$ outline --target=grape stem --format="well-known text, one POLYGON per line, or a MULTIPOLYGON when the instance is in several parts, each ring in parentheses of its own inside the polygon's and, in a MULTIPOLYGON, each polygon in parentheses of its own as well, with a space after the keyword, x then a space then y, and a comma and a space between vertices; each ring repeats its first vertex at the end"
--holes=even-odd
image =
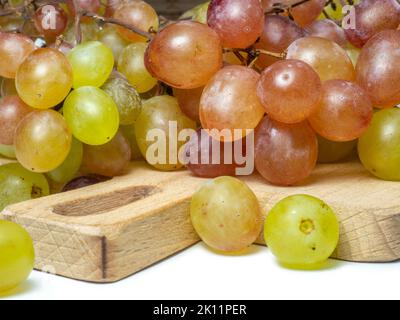
POLYGON ((255 49, 256 53, 261 54, 267 55, 273 57, 280 59, 286 59, 287 54, 286 52, 280 53, 276 53, 260 49, 255 49))

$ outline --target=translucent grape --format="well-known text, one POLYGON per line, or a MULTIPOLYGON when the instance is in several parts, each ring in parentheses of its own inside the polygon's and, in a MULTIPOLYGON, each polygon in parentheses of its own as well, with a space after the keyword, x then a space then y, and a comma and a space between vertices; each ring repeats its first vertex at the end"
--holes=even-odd
POLYGON ((129 43, 129 42, 125 40, 121 37, 117 31, 116 27, 111 25, 108 25, 99 32, 98 36, 98 40, 100 41, 107 46, 112 50, 115 61, 116 62, 118 62, 118 60, 123 50, 129 43))
POLYGON ((398 84, 400 83, 400 71, 398 67, 400 63, 400 30, 388 30, 382 32, 375 36, 365 45, 361 51, 356 68, 357 81, 368 93, 373 103, 374 107, 385 108, 390 108, 400 103, 400 88, 398 84))
POLYGON ((352 141, 360 137, 367 129, 371 121, 373 113, 373 106, 367 94, 361 87, 354 83, 341 80, 332 80, 324 83, 322 90, 323 93, 319 108, 309 119, 310 124, 317 133, 330 140, 340 142, 352 141))
POLYGON ((200 4, 193 8, 185 12, 179 19, 182 20, 187 20, 191 19, 194 21, 199 22, 205 24, 207 24, 207 18, 208 10, 210 3, 210 1, 200 4))
MULTIPOLYGON (((87 11, 93 13, 99 13, 101 6, 101 1, 99 0, 76 0, 76 3, 79 9, 80 10, 87 11)), ((72 0, 66 0, 66 3, 69 11, 72 16, 75 16, 76 12, 74 5, 74 1, 72 0)))
POLYGON ((12 163, 0 166, 0 212, 8 205, 49 195, 49 185, 44 175, 37 173, 33 173, 24 168, 19 163, 12 163))
POLYGON ((185 146, 185 154, 188 160, 187 168, 190 170, 193 175, 204 178, 214 178, 222 176, 236 176, 236 170, 240 165, 235 160, 235 148, 239 148, 241 155, 247 155, 243 152, 245 149, 245 140, 241 140, 233 142, 223 142, 214 139, 204 130, 200 129, 194 134, 193 134, 190 140, 185 146), (215 154, 212 152, 219 152, 219 159, 215 158, 215 154), (225 158, 225 152, 228 152, 230 158, 225 158))
POLYGON ((18 69, 21 64, 30 53, 35 50, 35 46, 33 41, 28 37, 21 34, 0 32, 0 76, 7 78, 15 78, 18 69))
POLYGON ((231 48, 246 48, 255 43, 262 33, 264 22, 264 14, 263 9, 259 0, 212 0, 209 6, 208 13, 208 25, 217 33, 221 40, 224 47, 231 48))
POLYGON ((318 163, 335 163, 343 160, 349 157, 356 150, 357 140, 346 142, 336 142, 328 140, 318 135, 318 144, 319 148, 318 163))
POLYGON ((142 109, 142 102, 140 97, 138 93, 126 80, 122 78, 117 76, 109 79, 101 88, 114 100, 119 111, 120 121, 120 125, 128 125, 134 123, 138 117, 142 109))
POLYGON ((153 39, 148 48, 145 57, 145 64, 150 73, 158 79, 175 88, 190 89, 201 87, 207 84, 210 79, 222 66, 222 49, 221 42, 217 34, 209 27, 200 23, 189 21, 184 21, 175 23, 169 25, 159 32, 157 36, 153 39))
POLYGON ((17 93, 15 85, 15 81, 14 79, 10 79, 4 78, 0 80, 0 97, 4 97, 13 95, 17 95, 17 93))
MULTIPOLYGON (((159 23, 158 16, 156 12, 152 6, 143 1, 134 1, 130 2, 124 3, 117 8, 114 13, 114 18, 127 24, 138 28, 143 31, 147 32, 151 30, 157 31, 159 27, 159 23)), ((122 37, 129 41, 134 42, 146 42, 147 39, 123 27, 118 27, 118 30, 122 37)))
POLYGON ((199 113, 200 101, 204 88, 203 86, 199 88, 186 90, 180 89, 173 89, 174 95, 178 100, 179 105, 183 113, 195 122, 200 123, 199 113))
POLYGON ((221 130, 228 129, 232 131, 232 138, 242 138, 245 134, 246 129, 254 129, 261 120, 265 112, 259 99, 256 92, 257 83, 260 78, 259 74, 255 71, 249 68, 242 66, 229 66, 224 68, 215 75, 204 89, 200 104, 200 117, 203 128, 221 130), (242 136, 236 137, 233 132, 234 129, 243 129, 242 136))
POLYGON ((176 125, 178 134, 185 129, 196 129, 196 123, 185 116, 180 109, 176 99, 169 96, 157 96, 144 102, 144 108, 135 124, 136 138, 142 154, 149 163, 157 169, 164 171, 171 171, 179 169, 183 166, 179 159, 179 150, 185 144, 186 140, 182 141, 178 141, 177 137, 171 136, 170 131, 171 122, 176 125), (153 140, 148 135, 152 133, 158 136, 153 140), (163 137, 159 137, 162 133, 163 137))
POLYGON ((385 180, 400 181, 400 109, 396 108, 385 110, 375 113, 371 124, 367 131, 359 140, 358 149, 360 158, 366 169, 376 176, 385 180))
MULTIPOLYGON (((310 0, 299 5, 291 9, 291 14, 296 22, 297 23, 302 26, 306 26, 316 20, 321 13, 326 3, 326 0, 310 0)), ((266 13, 273 9, 274 5, 278 5, 281 4, 285 6, 296 4, 300 2, 299 0, 262 0, 262 4, 266 13)))
POLYGON ((14 142, 14 137, 16 128, 21 120, 28 114, 35 110, 28 106, 17 96, 8 96, 0 100, 0 144, 12 145, 14 142))
POLYGON ((66 183, 74 178, 78 172, 80 168, 82 163, 83 153, 83 146, 81 142, 73 138, 72 140, 71 147, 70 151, 67 157, 61 165, 54 170, 48 173, 47 176, 53 181, 59 183, 66 183))
POLYGON ((58 112, 51 110, 35 111, 26 116, 20 123, 15 133, 15 148, 18 161, 27 169, 34 172, 48 172, 54 170, 63 163, 70 151, 72 138, 71 133, 64 118, 58 112))
POLYGON ((145 53, 147 46, 145 43, 135 43, 126 47, 122 52, 119 58, 118 63, 118 71, 124 75, 132 86, 140 93, 143 93, 151 90, 157 83, 157 79, 154 78, 145 67, 144 60, 145 53))
POLYGON ((0 31, 7 32, 14 32, 20 28, 24 21, 24 20, 22 17, 14 15, 10 15, 6 16, 0 17, 0 31))
POLYGON ((42 48, 35 51, 26 58, 18 70, 16 77, 16 88, 21 99, 30 106, 39 109, 45 109, 53 107, 62 102, 70 91, 72 84, 72 68, 66 57, 60 52, 54 49, 46 48, 42 48))
POLYGON ((204 184, 200 190, 196 192, 192 198, 190 209, 191 217, 194 228, 200 237, 207 245, 216 250, 228 252, 234 252, 242 250, 253 244, 261 232, 263 218, 258 200, 250 188, 243 182, 235 178, 229 177, 220 177, 208 182, 204 184))
POLYGON ((129 143, 125 137, 121 132, 118 132, 112 140, 106 144, 99 146, 92 146, 84 145, 84 152, 83 163, 86 169, 91 173, 112 177, 122 174, 130 162, 131 156, 131 151, 129 143))
POLYGON ((338 244, 339 238, 339 222, 333 210, 324 202, 314 197, 306 195, 295 195, 284 199, 274 206, 267 216, 264 230, 265 236, 265 240, 269 248, 281 263, 289 267, 302 269, 315 268, 319 267, 332 255, 338 244))
MULTIPOLYGON (((258 49, 262 49, 270 52, 279 53, 283 53, 288 48, 291 43, 300 38, 306 36, 306 32, 294 22, 287 17, 285 17, 278 15, 266 15, 264 27, 259 42, 254 46, 258 49)), ((268 55, 262 54, 257 61, 258 66, 263 69, 271 65, 280 59, 268 55)))
POLYGON ((15 150, 14 146, 12 145, 6 145, 0 144, 0 156, 2 156, 11 159, 16 159, 15 150))
POLYGON ((345 30, 348 40, 354 45, 361 48, 370 39, 376 34, 382 31, 390 29, 396 29, 400 24, 400 4, 395 0, 364 0, 355 6, 355 15, 354 19, 355 23, 355 28, 349 28, 345 30))
POLYGON ((123 126, 119 127, 122 133, 127 140, 130 146, 131 152, 131 160, 138 160, 143 159, 141 152, 136 139, 135 127, 134 123, 133 125, 123 126))
MULTIPOLYGON (((82 36, 82 43, 84 43, 90 41, 94 41, 98 40, 99 36, 100 29, 98 25, 93 19, 86 21, 81 21, 80 27, 82 36)), ((76 38, 75 33, 75 28, 73 23, 68 26, 68 27, 64 35, 65 40, 69 43, 75 43, 76 38)))
POLYGON ((32 271, 34 266, 35 255, 32 238, 30 236, 27 231, 20 226, 12 222, 8 221, 0 220, 0 253, 1 251, 0 260, 0 292, 5 292, 15 288, 27 279, 32 271))
POLYGON ((306 29, 310 36, 319 37, 327 39, 333 41, 342 47, 346 48, 348 42, 346 36, 345 31, 340 27, 333 21, 328 19, 320 20, 314 22, 309 26, 306 29))
POLYGON ((296 60, 279 61, 264 70, 258 83, 257 90, 258 95, 269 117, 278 121, 285 123, 298 123, 305 120, 317 111, 322 94, 322 86, 321 81, 318 75, 312 68, 302 61, 296 60))
POLYGON ((355 80, 355 71, 351 60, 344 49, 342 48, 336 43, 330 40, 317 37, 305 37, 295 41, 289 46, 287 54, 287 59, 295 59, 303 61, 309 64, 319 75, 322 81, 338 79, 351 81, 355 80))
POLYGON ((265 118, 256 130, 255 141, 255 162, 256 168, 261 175, 269 182, 276 185, 289 186, 300 182, 309 177, 316 165, 318 154, 318 142, 315 134, 309 125, 305 122, 291 125, 282 123, 266 118, 265 118))
POLYGON ((64 10, 60 6, 55 4, 49 5, 43 5, 38 8, 33 16, 33 20, 37 31, 51 41, 61 34, 66 30, 68 22, 68 16, 64 10))
POLYGON ((65 100, 63 110, 64 116, 74 136, 80 141, 90 145, 101 145, 110 141, 114 137, 118 130, 119 124, 119 114, 117 106, 110 96, 102 90, 95 87, 82 87, 73 91, 65 100))
POLYGON ((72 66, 73 72, 73 86, 75 89, 83 86, 89 86, 98 87, 102 86, 111 74, 114 64, 114 57, 111 49, 99 41, 88 41, 77 46, 67 54, 68 59, 72 66))

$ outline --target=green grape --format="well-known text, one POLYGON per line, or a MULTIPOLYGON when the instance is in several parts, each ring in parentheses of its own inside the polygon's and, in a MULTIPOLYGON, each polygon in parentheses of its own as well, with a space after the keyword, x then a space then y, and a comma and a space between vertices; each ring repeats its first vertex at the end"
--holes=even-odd
POLYGON ((189 19, 191 18, 194 21, 201 22, 199 23, 207 24, 207 17, 208 9, 210 4, 210 0, 193 8, 184 13, 181 17, 182 20, 189 19))
POLYGON ((15 151, 15 147, 12 145, 8 145, 0 144, 0 155, 5 157, 8 158, 12 159, 16 159, 15 151))
POLYGON ((12 222, 8 221, 0 220, 0 292, 6 292, 18 286, 28 278, 33 269, 34 265, 35 256, 32 238, 30 236, 27 231, 20 226, 12 222))
POLYGON ((83 143, 91 145, 101 145, 106 143, 112 139, 118 131, 119 125, 119 113, 116 105, 110 96, 101 89, 94 87, 82 87, 71 92, 64 103, 63 112, 65 118, 74 136, 83 143))
POLYGON ((59 167, 52 171, 47 174, 48 177, 55 182, 60 183, 66 183, 73 179, 76 175, 81 167, 83 156, 83 146, 81 142, 73 138, 71 145, 71 149, 67 157, 64 161, 59 167))
POLYGON ((91 86, 98 87, 102 86, 111 74, 114 64, 114 57, 111 49, 101 42, 97 41, 88 41, 77 46, 67 53, 67 57, 72 66, 73 74, 73 88, 76 89, 83 86, 91 86))
POLYGON ((118 63, 118 71, 124 75, 132 86, 140 93, 143 93, 151 90, 157 84, 157 80, 150 74, 145 66, 144 61, 144 57, 147 46, 145 43, 134 43, 126 47, 122 52, 119 58, 118 63))
POLYGON ((44 175, 37 173, 30 172, 17 163, 12 163, 0 166, 0 211, 4 209, 7 205, 31 199, 40 198, 40 197, 49 195, 49 185, 44 175))
POLYGON ((70 150, 72 137, 71 133, 63 116, 53 110, 45 110, 43 111, 35 111, 26 116, 20 123, 15 132, 15 148, 18 161, 26 168, 31 171, 44 173, 54 170, 64 162, 70 150))
POLYGON ((136 90, 124 79, 120 77, 115 77, 109 79, 101 88, 113 99, 116 104, 119 111, 120 121, 120 125, 129 125, 134 123, 138 117, 142 109, 142 102, 140 96, 136 90))
POLYGON ((115 27, 116 26, 109 25, 104 28, 99 32, 98 36, 98 40, 100 41, 107 46, 113 51, 113 55, 116 62, 117 62, 123 50, 130 42, 129 42, 122 38, 115 27))
POLYGON ((328 140, 318 135, 318 142, 319 146, 318 150, 319 154, 318 155, 318 163, 333 163, 338 162, 345 159, 351 155, 355 151, 357 143, 357 140, 348 142, 336 142, 328 140))
MULTIPOLYGON (((135 131, 138 145, 143 155, 149 164, 160 170, 167 171, 177 170, 183 167, 179 160, 179 151, 186 141, 178 141, 177 137, 170 136, 171 124, 176 125, 178 134, 185 129, 196 129, 196 123, 184 115, 180 109, 176 97, 166 96, 157 96, 144 102, 143 110, 140 115, 135 124, 135 131), (155 136, 153 140, 148 138, 153 132, 155 136), (162 133, 162 138, 158 135, 162 133)), ((189 132, 188 138, 192 135, 189 132)))
POLYGON ((143 159, 141 152, 136 139, 135 126, 134 124, 126 126, 121 126, 121 131, 129 143, 131 148, 131 160, 136 161, 134 160, 139 160, 143 159))
POLYGON ((363 136, 359 139, 358 150, 361 161, 367 170, 379 178, 392 181, 400 181, 400 109, 396 108, 378 111, 374 116, 371 125, 363 136))
MULTIPOLYGON (((99 32, 100 31, 99 27, 95 21, 91 19, 87 21, 82 21, 80 25, 81 29, 82 37, 82 41, 83 43, 89 41, 94 41, 98 40, 99 32)), ((73 23, 69 26, 64 34, 65 41, 69 43, 75 43, 76 38, 75 33, 75 28, 73 23)))
POLYGON ((217 250, 229 252, 234 252, 242 250, 254 243, 260 234, 262 227, 263 216, 257 199, 255 195, 245 183, 233 177, 219 177, 204 184, 202 188, 194 194, 191 203, 190 212, 193 225, 202 240, 210 247, 217 250))
POLYGON ((339 223, 335 214, 331 208, 325 203, 319 199, 308 195, 294 195, 284 199, 274 206, 267 216, 265 224, 265 241, 272 252, 280 262, 289 267, 294 268, 309 268, 318 267, 330 257, 338 245, 339 237, 339 223))
POLYGON ((349 48, 345 50, 352 61, 354 66, 356 66, 358 61, 359 56, 361 52, 361 50, 360 49, 355 47, 351 45, 349 45, 349 48))

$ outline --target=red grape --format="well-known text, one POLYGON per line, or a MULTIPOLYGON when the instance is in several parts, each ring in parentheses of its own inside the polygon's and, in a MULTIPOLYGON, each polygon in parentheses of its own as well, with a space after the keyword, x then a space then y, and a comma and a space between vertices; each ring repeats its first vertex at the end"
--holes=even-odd
MULTIPOLYGON (((77 4, 79 10, 87 11, 91 13, 99 13, 100 7, 101 9, 101 4, 100 0, 76 0, 76 4, 77 4)), ((66 0, 66 2, 68 9, 72 16, 75 16, 76 13, 73 0, 66 0)))
POLYGON ((215 30, 221 39, 224 47, 231 48, 246 48, 255 43, 262 33, 264 22, 264 12, 259 0, 212 0, 208 10, 208 23, 211 28, 215 30))
POLYGON ((68 17, 66 13, 62 8, 54 4, 49 5, 44 5, 38 8, 35 13, 33 17, 34 24, 38 32, 43 35, 48 39, 53 40, 64 32, 67 26, 68 22, 68 17))
POLYGON ((345 31, 340 27, 333 21, 328 19, 323 19, 325 20, 320 20, 316 21, 306 28, 306 29, 310 36, 321 37, 335 42, 342 47, 346 47, 348 42, 346 36, 345 31))
POLYGON ((290 125, 281 123, 273 120, 266 117, 257 128, 255 138, 255 164, 258 171, 266 180, 273 184, 285 186, 293 185, 307 178, 315 168, 318 156, 318 146, 317 137, 309 125, 305 122, 290 125))
POLYGON ((187 90, 179 89, 173 89, 174 95, 178 100, 179 105, 183 113, 195 122, 200 123, 199 112, 200 101, 204 88, 204 87, 194 89, 187 90))

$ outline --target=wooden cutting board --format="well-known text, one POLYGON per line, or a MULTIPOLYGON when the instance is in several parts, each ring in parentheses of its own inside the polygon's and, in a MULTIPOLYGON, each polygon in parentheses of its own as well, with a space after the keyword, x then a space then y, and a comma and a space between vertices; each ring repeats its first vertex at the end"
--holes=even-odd
MULTIPOLYGON (((186 171, 167 173, 155 171, 142 162, 131 164, 127 174, 104 183, 86 188, 13 205, 2 211, 3 218, 17 222, 26 228, 34 239, 37 258, 35 268, 75 279, 97 282, 112 282, 124 278, 191 246, 199 241, 191 225, 189 214, 190 197, 206 180, 193 177, 186 171)), ((364 262, 388 262, 400 259, 400 183, 379 181, 368 174, 359 163, 353 163, 319 166, 310 179, 300 186, 288 188, 271 186, 256 175, 244 179, 255 192, 265 213, 279 200, 291 194, 310 194, 321 198, 333 207, 341 222, 341 240, 334 257, 345 260, 364 262)), ((263 244, 261 235, 257 243, 263 244)))

